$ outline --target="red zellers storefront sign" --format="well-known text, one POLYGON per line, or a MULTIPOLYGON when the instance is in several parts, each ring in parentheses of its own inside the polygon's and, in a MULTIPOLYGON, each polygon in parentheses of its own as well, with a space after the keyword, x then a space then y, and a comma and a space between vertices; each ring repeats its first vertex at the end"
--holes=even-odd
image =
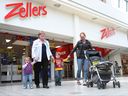
POLYGON ((104 28, 101 30, 99 31, 103 34, 101 34, 101 39, 107 38, 115 34, 115 29, 114 28, 110 28, 106 27, 108 28, 104 28))
POLYGON ((46 5, 45 7, 45 5, 37 6, 33 6, 32 2, 27 2, 26 5, 26 7, 23 7, 24 4, 22 3, 16 3, 6 4, 6 8, 11 7, 12 7, 12 8, 8 14, 5 14, 7 15, 3 18, 8 19, 12 17, 17 16, 18 16, 22 18, 25 18, 33 16, 42 16, 47 15, 46 5))

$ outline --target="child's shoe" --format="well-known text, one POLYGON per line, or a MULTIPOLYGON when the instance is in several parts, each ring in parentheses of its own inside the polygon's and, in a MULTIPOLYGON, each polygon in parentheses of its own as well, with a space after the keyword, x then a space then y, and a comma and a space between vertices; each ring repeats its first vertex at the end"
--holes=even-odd
POLYGON ((27 89, 27 86, 23 86, 23 89, 27 89))
POLYGON ((30 88, 31 89, 33 89, 32 85, 30 88))
POLYGON ((58 85, 56 81, 55 84, 56 87, 58 85))
POLYGON ((31 89, 33 89, 33 84, 30 84, 29 87, 31 89))
POLYGON ((61 82, 58 82, 58 86, 61 86, 61 82))

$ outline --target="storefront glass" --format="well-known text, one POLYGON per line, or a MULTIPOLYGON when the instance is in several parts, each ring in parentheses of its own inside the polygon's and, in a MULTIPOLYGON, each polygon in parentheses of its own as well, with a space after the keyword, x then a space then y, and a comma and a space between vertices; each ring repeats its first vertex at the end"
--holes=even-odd
POLYGON ((123 75, 128 75, 128 54, 123 54, 121 55, 122 63, 123 75))
POLYGON ((0 81, 3 82, 10 82, 21 81, 22 79, 22 65, 24 56, 30 56, 30 49, 31 51, 30 42, 30 38, 29 38, 26 36, 21 36, 12 34, 4 33, 0 33, 0 39, 1 37, 0 42, 0 69, 1 67, 0 76, 0 81))

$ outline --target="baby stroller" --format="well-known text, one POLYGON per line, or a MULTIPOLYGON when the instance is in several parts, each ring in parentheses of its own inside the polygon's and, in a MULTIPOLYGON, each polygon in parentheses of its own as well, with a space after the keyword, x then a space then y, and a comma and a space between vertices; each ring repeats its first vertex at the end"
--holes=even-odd
POLYGON ((85 57, 90 61, 90 65, 89 70, 90 78, 88 78, 87 87, 91 86, 92 88, 93 86, 93 84, 97 84, 98 89, 105 89, 107 84, 109 81, 113 81, 113 87, 115 88, 117 85, 120 89, 120 82, 116 80, 115 76, 114 75, 113 69, 112 68, 113 64, 111 62, 107 61, 104 60, 101 56, 99 52, 95 50, 90 50, 83 52, 85 53, 85 57))

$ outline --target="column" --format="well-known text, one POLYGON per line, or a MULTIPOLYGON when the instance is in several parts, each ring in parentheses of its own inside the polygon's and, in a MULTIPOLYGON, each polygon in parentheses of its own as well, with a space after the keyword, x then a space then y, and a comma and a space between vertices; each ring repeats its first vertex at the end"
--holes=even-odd
POLYGON ((54 72, 55 74, 54 68, 54 64, 51 60, 51 81, 54 81, 54 76, 55 78, 54 72))
MULTIPOLYGON (((79 16, 75 15, 74 16, 74 34, 73 41, 73 45, 74 47, 79 39, 79 16)), ((76 79, 77 69, 77 61, 76 52, 74 55, 74 76, 76 79)))

